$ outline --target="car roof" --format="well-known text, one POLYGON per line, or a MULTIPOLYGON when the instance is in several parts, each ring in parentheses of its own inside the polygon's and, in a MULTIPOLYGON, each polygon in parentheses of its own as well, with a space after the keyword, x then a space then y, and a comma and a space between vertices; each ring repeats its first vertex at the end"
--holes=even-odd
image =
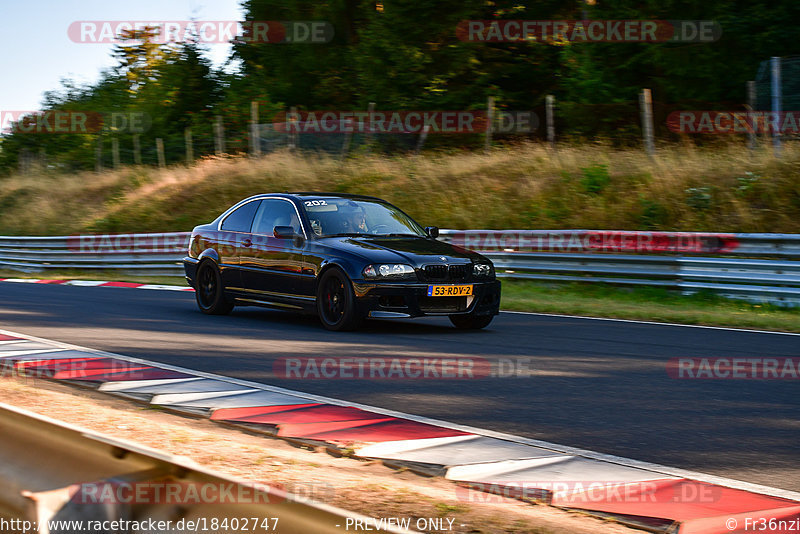
POLYGON ((248 200, 263 197, 276 197, 300 199, 325 197, 326 198, 361 199, 368 200, 376 200, 384 202, 383 199, 366 195, 342 193, 338 192, 287 192, 281 193, 262 193, 248 197, 248 200))

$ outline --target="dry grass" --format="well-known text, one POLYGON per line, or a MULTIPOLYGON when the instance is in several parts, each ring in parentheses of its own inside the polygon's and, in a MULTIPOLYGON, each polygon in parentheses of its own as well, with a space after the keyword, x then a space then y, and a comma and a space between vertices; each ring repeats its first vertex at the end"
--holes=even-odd
POLYGON ((535 144, 493 150, 490 154, 470 152, 437 153, 420 156, 362 156, 345 159, 277 152, 256 160, 245 158, 208 158, 190 167, 176 166, 161 170, 149 167, 128 167, 114 171, 66 175, 45 171, 0 179, 0 235, 35 235, 125 231, 183 231, 212 219, 235 201, 259 192, 313 190, 362 193, 383 197, 403 208, 423 224, 454 228, 573 228, 769 232, 800 232, 800 148, 787 144, 779 161, 767 150, 749 152, 739 143, 707 148, 673 145, 661 147, 652 161, 639 150, 616 150, 604 145, 559 148, 557 153, 535 144))

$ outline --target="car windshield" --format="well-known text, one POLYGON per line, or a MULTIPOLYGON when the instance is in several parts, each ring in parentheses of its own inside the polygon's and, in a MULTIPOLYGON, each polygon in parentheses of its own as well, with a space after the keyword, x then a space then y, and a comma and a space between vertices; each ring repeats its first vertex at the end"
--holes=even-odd
POLYGON ((400 210, 389 204, 376 200, 319 197, 303 199, 303 204, 314 232, 317 236, 324 237, 347 235, 415 236, 426 236, 423 228, 400 210))

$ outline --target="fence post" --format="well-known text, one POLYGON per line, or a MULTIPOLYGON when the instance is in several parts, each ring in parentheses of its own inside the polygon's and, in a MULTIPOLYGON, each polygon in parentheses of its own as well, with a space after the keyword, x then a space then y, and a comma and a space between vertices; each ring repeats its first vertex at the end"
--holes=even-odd
POLYGON ((555 147, 555 139, 554 118, 553 114, 554 102, 554 95, 546 95, 545 103, 546 113, 546 130, 547 140, 553 150, 555 147))
POLYGON ((289 118, 287 124, 289 131, 288 148, 292 150, 296 149, 297 145, 297 134, 296 130, 298 126, 297 125, 297 108, 293 105, 290 109, 290 113, 289 118))
POLYGON ((746 85, 747 91, 747 110, 749 114, 749 117, 747 121, 748 127, 748 148, 751 150, 755 149, 756 145, 756 134, 758 126, 758 121, 756 118, 754 113, 756 104, 756 86, 755 81, 747 81, 746 85))
MULTIPOLYGON (((782 107, 781 82, 781 76, 780 57, 771 57, 771 83, 772 89, 771 93, 772 101, 772 110, 776 123, 780 124, 782 107)), ((780 157, 781 153, 781 130, 780 125, 773 133, 773 144, 775 157, 780 157)))
POLYGON ((369 102, 367 110, 368 114, 367 119, 367 132, 365 136, 365 144, 367 145, 367 149, 370 150, 373 141, 373 137, 372 126, 373 122, 372 119, 375 108, 375 102, 369 102))
POLYGON ((417 144, 415 150, 415 154, 419 154, 423 147, 427 137, 429 130, 429 126, 425 125, 418 139, 417 144))
POLYGON ((484 149, 488 152, 491 146, 493 129, 494 115, 494 97, 489 96, 487 100, 487 122, 485 138, 485 144, 484 149))
POLYGON ((102 155, 102 136, 98 135, 97 141, 95 149, 95 160, 96 158, 95 167, 95 172, 102 172, 103 168, 102 155))
POLYGON ((165 159, 163 139, 161 138, 156 138, 156 144, 158 163, 159 167, 165 167, 165 159))
POLYGON ((193 144, 191 128, 187 126, 184 133, 185 140, 186 158, 187 165, 190 165, 193 161, 194 158, 193 153, 193 144))
POLYGON ((134 163, 137 165, 141 165, 142 161, 141 159, 140 140, 140 134, 134 134, 132 139, 133 143, 134 163))
POLYGON ((343 125, 345 129, 343 139, 343 143, 341 153, 342 157, 346 156, 349 150, 350 145, 352 136, 353 124, 353 119, 345 119, 344 121, 340 120, 339 122, 341 127, 343 125))
POLYGON ((111 140, 112 148, 112 160, 114 169, 119 168, 120 164, 119 143, 118 139, 114 136, 111 140))
POLYGON ((643 134, 646 153, 651 157, 654 155, 653 126, 652 105, 652 98, 650 89, 642 89, 640 96, 640 108, 643 134))
POLYGON ((214 129, 215 147, 215 151, 216 155, 221 156, 224 152, 224 131, 222 121, 222 117, 218 115, 215 118, 214 129))
POLYGON ((259 119, 258 101, 251 101, 251 117, 250 138, 251 156, 257 157, 261 155, 259 119))

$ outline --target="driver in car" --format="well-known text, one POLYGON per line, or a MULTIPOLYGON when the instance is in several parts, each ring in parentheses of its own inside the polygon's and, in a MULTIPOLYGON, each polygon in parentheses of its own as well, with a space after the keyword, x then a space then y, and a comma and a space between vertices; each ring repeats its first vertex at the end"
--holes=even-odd
POLYGON ((365 213, 363 209, 356 205, 354 206, 346 205, 341 208, 343 219, 344 233, 368 233, 368 228, 365 221, 365 213))

